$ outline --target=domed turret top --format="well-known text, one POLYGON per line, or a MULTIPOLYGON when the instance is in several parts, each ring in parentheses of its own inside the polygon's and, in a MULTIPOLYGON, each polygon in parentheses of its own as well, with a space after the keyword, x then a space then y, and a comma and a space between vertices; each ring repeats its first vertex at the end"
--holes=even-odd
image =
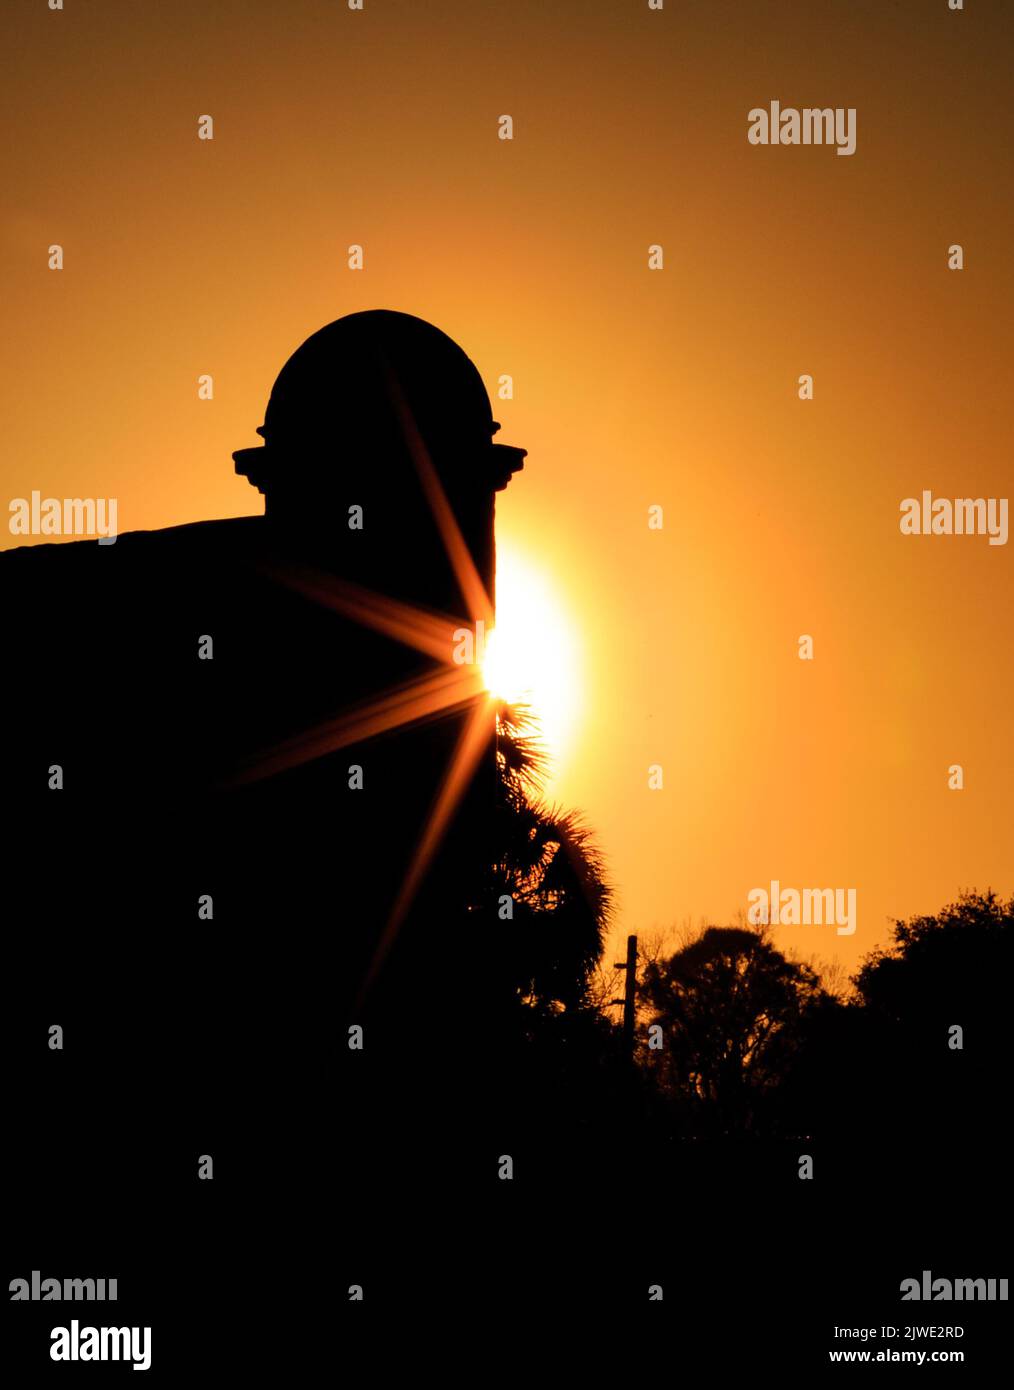
POLYGON ((300 476, 367 467, 406 453, 408 431, 416 430, 440 476, 451 484, 458 480, 500 489, 521 465, 526 451, 491 443, 498 428, 482 378, 468 355, 445 333, 419 317, 388 310, 373 310, 346 315, 313 333, 287 360, 275 382, 260 429, 265 446, 235 452, 236 469, 266 494, 283 476, 291 483, 293 471, 300 476))

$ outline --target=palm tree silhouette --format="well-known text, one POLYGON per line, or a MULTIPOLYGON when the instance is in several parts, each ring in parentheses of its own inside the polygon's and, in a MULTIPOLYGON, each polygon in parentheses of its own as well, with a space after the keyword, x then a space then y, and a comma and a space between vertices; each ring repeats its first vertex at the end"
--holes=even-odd
POLYGON ((528 706, 500 701, 497 706, 497 743, 498 797, 495 818, 494 861, 488 896, 499 905, 507 895, 512 901, 511 931, 503 936, 504 960, 512 991, 530 1010, 553 1011, 576 1008, 585 1003, 591 974, 601 955, 612 912, 613 894, 606 877, 604 860, 583 817, 576 811, 564 811, 544 798, 547 757, 538 735, 538 721, 528 706))

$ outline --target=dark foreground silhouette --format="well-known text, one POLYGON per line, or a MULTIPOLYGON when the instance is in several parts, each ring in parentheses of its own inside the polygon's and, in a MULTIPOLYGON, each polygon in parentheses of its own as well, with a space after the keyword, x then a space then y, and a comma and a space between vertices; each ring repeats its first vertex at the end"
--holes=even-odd
MULTIPOLYGON (((377 952, 457 748, 474 716, 481 722, 459 804, 419 887, 447 910, 475 895, 463 879, 481 859, 494 805, 493 708, 474 681, 476 666, 454 665, 454 632, 492 621, 494 497, 524 454, 492 443, 496 426, 480 376, 463 352, 436 328, 410 316, 380 311, 348 316, 313 335, 286 363, 270 395, 260 448, 236 451, 236 465, 265 495, 265 515, 122 535, 109 547, 90 541, 29 547, 3 555, 0 572, 18 607, 19 678, 9 695, 14 741, 8 784, 21 809, 26 847, 45 846, 50 892, 65 887, 80 912, 86 885, 104 885, 107 930, 127 900, 134 952, 160 919, 199 934, 207 952, 239 930, 273 958, 273 982, 302 986, 314 951, 338 948, 330 968, 330 1003, 346 1016, 379 963, 377 952), (214 897, 214 928, 194 924, 203 894, 214 897)), ((429 935, 412 962, 381 971, 378 982, 438 960, 429 935)), ((393 937, 415 951, 413 932, 406 927, 393 937)), ((160 956, 160 973, 172 968, 173 949, 160 956)))
POLYGON ((896 1282, 928 1266, 947 1274, 996 1275, 994 1231, 1005 1216, 1005 1184, 997 1169, 998 1096, 1010 1057, 997 983, 1009 977, 1010 923, 986 909, 949 934, 950 954, 915 942, 909 968, 870 964, 857 1006, 846 1010, 749 933, 719 932, 643 975, 641 1002, 666 1028, 668 1052, 634 1061, 588 995, 609 906, 601 867, 579 822, 534 808, 518 778, 518 740, 495 740, 495 713, 459 636, 493 619, 494 498, 520 466, 524 451, 497 445, 487 392, 468 357, 440 331, 405 314, 354 314, 314 334, 282 369, 266 411, 260 448, 237 450, 236 467, 265 495, 265 515, 7 552, 0 567, 19 663, 8 689, 9 1038, 18 1192, 13 1271, 120 1276, 122 1323, 174 1309, 190 1331, 175 1341, 177 1384, 227 1305, 242 1327, 305 1325, 347 1316, 347 1287, 363 1284, 366 1308, 514 1318, 625 1304, 644 1310, 653 1284, 728 1356, 730 1320, 762 1330, 813 1306, 824 1320, 804 1329, 824 1340, 828 1320, 896 1316, 896 1282), (759 1007, 747 1018, 721 979, 754 979, 759 1007), (759 1018, 777 1041, 729 1063, 759 1018), (949 1053, 943 1029, 965 1025, 966 1050, 949 1053), (208 1279, 215 1298, 195 1305, 192 1279, 208 1279), (48 1025, 64 1027, 64 1050, 46 1048, 48 1025), (214 1182, 195 1177, 203 1154, 214 1156, 214 1182), (814 1156, 815 1180, 799 1180, 802 1153, 814 1156))
POLYGON ((141 1209, 156 1253, 172 1233, 223 1220, 238 1250, 276 1247, 287 1266, 305 1261, 310 1230, 344 1242, 343 1268, 362 1267, 377 1229, 444 1210, 450 1193, 464 1193, 490 1143, 486 1113, 472 1115, 491 1011, 503 990, 492 969, 497 930, 476 925, 488 897, 497 790, 494 709, 460 636, 470 632, 478 649, 493 617, 495 494, 521 466, 524 450, 498 445, 487 392, 468 356, 438 329, 408 315, 379 311, 346 317, 314 334, 286 363, 270 395, 258 448, 237 450, 235 465, 265 496, 265 515, 89 541, 23 547, 0 556, 0 584, 16 623, 17 675, 6 690, 10 750, 5 789, 12 809, 10 907, 19 1014, 10 1035, 21 1063, 19 1175, 78 1253, 68 1269, 94 1264, 95 1241, 133 1240, 141 1209), (46 1054, 44 1030, 52 1021, 65 1028, 65 1055, 46 1054), (215 1155, 215 1186, 196 1183, 197 1159, 215 1155), (362 1051, 349 1049, 350 1026, 364 1029, 362 1051))

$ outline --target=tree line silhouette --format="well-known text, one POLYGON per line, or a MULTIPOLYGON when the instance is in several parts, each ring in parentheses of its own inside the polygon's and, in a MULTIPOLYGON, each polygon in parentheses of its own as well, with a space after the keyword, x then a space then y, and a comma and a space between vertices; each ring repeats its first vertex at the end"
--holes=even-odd
POLYGON ((938 1159, 977 1136, 984 1144, 1004 1130, 1000 1105, 1008 1074, 1008 1029, 1004 1020, 1014 948, 1014 895, 1006 901, 991 889, 965 892, 934 914, 896 921, 888 944, 871 951, 851 980, 837 967, 799 961, 777 947, 769 927, 708 926, 647 940, 638 972, 635 1048, 626 1049, 616 1008, 617 977, 602 960, 614 904, 602 857, 582 818, 546 805, 541 793, 544 765, 528 711, 500 708, 498 754, 501 790, 495 866, 487 912, 507 893, 513 898, 513 920, 501 924, 493 968, 502 986, 498 1031, 506 1049, 500 1085, 514 1094, 518 1114, 543 1143, 554 1134, 563 1148, 582 1136, 614 1144, 618 1132, 665 1145, 760 1143, 802 1139, 843 1149, 875 1139, 896 1151, 931 1148, 938 1159))

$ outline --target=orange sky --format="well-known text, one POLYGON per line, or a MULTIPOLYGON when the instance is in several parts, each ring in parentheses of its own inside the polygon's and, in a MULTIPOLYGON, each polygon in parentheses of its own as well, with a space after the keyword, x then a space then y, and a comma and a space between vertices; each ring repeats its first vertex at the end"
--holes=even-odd
POLYGON ((582 714, 553 793, 585 810, 610 861, 621 904, 617 935, 688 919, 732 920, 756 885, 856 887, 859 930, 846 939, 829 927, 779 928, 778 944, 852 965, 887 934, 888 917, 935 909, 969 886, 1014 890, 1012 550, 977 537, 902 537, 898 506, 909 495, 1005 497, 1011 489, 1010 55, 1014 13, 1002 0, 972 0, 957 14, 942 1, 669 0, 660 13, 637 1, 366 0, 362 14, 335 0, 146 3, 10 0, 0 20, 6 54, 3 252, 5 495, 117 496, 121 531, 252 512, 261 500, 232 472, 231 450, 253 443, 273 377, 292 349, 322 323, 358 309, 389 306, 429 318, 470 352, 492 392, 502 372, 514 376, 516 399, 495 402, 501 440, 529 448, 528 465, 500 501, 498 535, 538 569, 572 619, 583 681, 582 714), (751 147, 746 113, 775 99, 785 106, 855 107, 858 149, 751 147), (197 400, 197 376, 214 374, 215 401, 197 400), (947 271, 947 246, 964 245, 966 269, 947 271), (346 247, 364 245, 365 270, 347 270, 346 247), (948 791, 947 767, 964 765, 966 789, 948 791), (797 659, 799 634, 814 635, 815 661, 797 659), (647 270, 649 244, 663 244, 665 270, 647 270), (496 139, 500 114, 514 116, 515 140, 496 139), (65 270, 47 269, 49 244, 64 246, 65 270), (664 506, 664 530, 647 530, 648 505, 664 506), (196 139, 200 115, 214 115, 214 141, 196 139), (815 376, 814 401, 796 397, 802 372, 815 376), (664 766, 664 790, 648 791, 648 765, 664 766))

